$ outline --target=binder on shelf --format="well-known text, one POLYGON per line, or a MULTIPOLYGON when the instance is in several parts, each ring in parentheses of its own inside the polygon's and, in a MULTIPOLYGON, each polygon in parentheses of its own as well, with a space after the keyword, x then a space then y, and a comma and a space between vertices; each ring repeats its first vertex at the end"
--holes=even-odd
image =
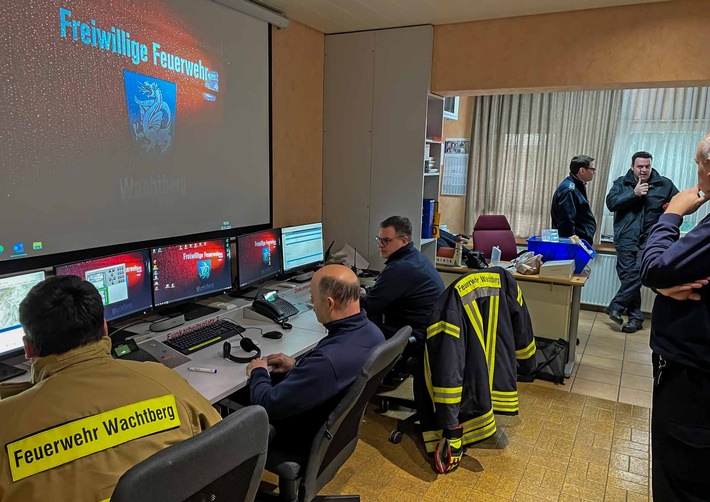
POLYGON ((433 234, 432 233, 433 220, 435 211, 435 199, 423 199, 422 224, 422 228, 421 237, 425 239, 432 238, 433 234))

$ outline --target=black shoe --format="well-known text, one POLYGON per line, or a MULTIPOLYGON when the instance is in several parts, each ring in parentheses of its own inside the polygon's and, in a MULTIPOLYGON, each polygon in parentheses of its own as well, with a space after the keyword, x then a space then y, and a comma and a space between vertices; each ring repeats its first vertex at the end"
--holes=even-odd
POLYGON ((631 319, 622 327, 622 331, 626 333, 633 333, 639 330, 643 329, 642 321, 635 319, 631 319))
POLYGON ((611 320, 620 325, 624 322, 621 316, 621 311, 614 309, 610 307, 604 307, 603 312, 607 314, 611 320))

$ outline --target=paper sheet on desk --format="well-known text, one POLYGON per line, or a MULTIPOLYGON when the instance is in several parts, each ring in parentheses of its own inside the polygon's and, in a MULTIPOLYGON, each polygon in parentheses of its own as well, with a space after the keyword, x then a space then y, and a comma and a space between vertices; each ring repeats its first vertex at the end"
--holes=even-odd
POLYGON ((369 269, 369 262, 353 248, 346 243, 341 250, 331 255, 331 260, 335 263, 340 263, 349 267, 355 266, 359 269, 369 269))

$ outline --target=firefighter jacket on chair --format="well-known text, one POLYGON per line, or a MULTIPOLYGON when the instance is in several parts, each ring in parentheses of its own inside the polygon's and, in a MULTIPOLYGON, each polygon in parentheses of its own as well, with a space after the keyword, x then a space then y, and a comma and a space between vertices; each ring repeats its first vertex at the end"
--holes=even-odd
POLYGON ((519 409, 516 381, 517 374, 528 374, 534 369, 536 348, 529 314, 520 289, 512 275, 501 267, 492 267, 463 276, 444 291, 431 315, 427 333, 424 361, 424 370, 428 393, 424 409, 418 410, 427 452, 434 452, 442 435, 442 430, 463 426, 462 446, 485 439, 496 432, 495 413, 516 415, 519 409))

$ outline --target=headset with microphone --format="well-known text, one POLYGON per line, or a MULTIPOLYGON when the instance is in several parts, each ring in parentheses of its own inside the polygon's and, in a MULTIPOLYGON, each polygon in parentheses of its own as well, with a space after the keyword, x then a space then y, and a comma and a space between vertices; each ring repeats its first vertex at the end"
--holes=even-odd
POLYGON ((261 350, 250 338, 242 337, 240 341, 240 348, 246 352, 255 352, 255 354, 244 357, 236 356, 231 355, 231 344, 228 342, 224 342, 223 349, 223 357, 233 362, 245 364, 250 362, 255 359, 261 357, 261 350))

